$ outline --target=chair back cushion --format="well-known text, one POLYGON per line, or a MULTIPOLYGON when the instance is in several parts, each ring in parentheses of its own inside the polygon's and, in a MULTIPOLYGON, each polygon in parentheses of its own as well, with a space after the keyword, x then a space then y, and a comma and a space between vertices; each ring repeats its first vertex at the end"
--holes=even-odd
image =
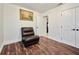
POLYGON ((23 37, 27 37, 35 35, 34 34, 34 32, 33 27, 23 27, 21 28, 22 36, 23 37))

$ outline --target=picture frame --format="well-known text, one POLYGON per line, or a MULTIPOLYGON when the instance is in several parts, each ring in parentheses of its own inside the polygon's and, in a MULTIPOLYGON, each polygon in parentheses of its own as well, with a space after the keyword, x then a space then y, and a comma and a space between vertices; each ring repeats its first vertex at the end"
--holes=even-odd
POLYGON ((33 12, 28 11, 23 9, 20 9, 20 20, 31 21, 33 21, 33 12))

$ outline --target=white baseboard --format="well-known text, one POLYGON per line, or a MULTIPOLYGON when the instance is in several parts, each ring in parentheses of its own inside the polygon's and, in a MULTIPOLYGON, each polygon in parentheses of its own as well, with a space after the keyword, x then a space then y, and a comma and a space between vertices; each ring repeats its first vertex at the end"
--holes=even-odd
POLYGON ((4 41, 4 45, 5 45, 17 42, 22 41, 20 40, 10 40, 8 41, 4 41))
POLYGON ((10 40, 8 41, 4 41, 0 48, 0 54, 4 46, 5 45, 17 42, 22 41, 20 40, 10 40))
POLYGON ((0 48, 0 54, 4 46, 5 45, 17 42, 22 41, 20 40, 10 40, 8 41, 4 41, 0 48))
POLYGON ((46 37, 53 40, 60 42, 63 42, 60 40, 58 40, 49 36, 44 35, 44 37, 46 37))
MULTIPOLYGON (((58 40, 49 36, 45 36, 44 34, 44 36, 49 38, 50 39, 54 40, 61 43, 69 45, 69 44, 66 43, 62 40, 58 40)), ((70 46, 78 48, 78 47, 71 45, 70 46)))

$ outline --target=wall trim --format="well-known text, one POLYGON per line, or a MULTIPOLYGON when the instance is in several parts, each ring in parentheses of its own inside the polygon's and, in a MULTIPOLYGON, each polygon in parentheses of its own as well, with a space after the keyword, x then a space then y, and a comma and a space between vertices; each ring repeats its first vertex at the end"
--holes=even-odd
POLYGON ((8 41, 4 41, 4 45, 10 44, 21 41, 22 40, 8 40, 10 41, 6 40, 8 41))
POLYGON ((20 40, 13 40, 9 41, 4 41, 1 46, 0 49, 0 54, 4 46, 5 45, 17 42, 22 41, 20 40))
POLYGON ((64 43, 61 41, 63 40, 58 40, 52 37, 46 35, 42 35, 45 37, 49 37, 47 38, 60 42, 64 43))
POLYGON ((71 46, 77 48, 79 48, 79 47, 74 46, 67 44, 62 40, 58 40, 53 38, 49 36, 44 35, 44 37, 48 37, 49 39, 54 40, 61 43, 71 46))

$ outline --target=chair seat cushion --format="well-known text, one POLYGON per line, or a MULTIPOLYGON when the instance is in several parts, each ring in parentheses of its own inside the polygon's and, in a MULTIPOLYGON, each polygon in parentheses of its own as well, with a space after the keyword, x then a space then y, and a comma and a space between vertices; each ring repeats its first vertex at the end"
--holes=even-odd
POLYGON ((39 36, 31 36, 29 37, 23 37, 23 40, 26 41, 36 40, 39 39, 39 36))

